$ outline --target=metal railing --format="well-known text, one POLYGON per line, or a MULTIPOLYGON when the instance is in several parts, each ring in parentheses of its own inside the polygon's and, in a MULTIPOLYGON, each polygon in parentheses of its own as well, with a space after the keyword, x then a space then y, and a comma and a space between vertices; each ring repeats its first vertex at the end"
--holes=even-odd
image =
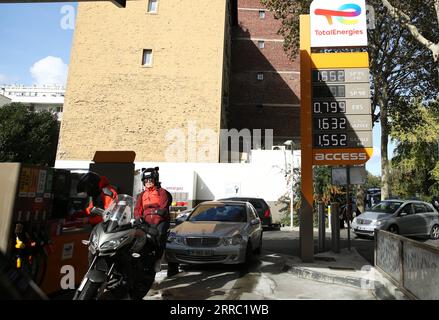
POLYGON ((433 300, 439 299, 439 249, 424 243, 409 239, 405 237, 381 230, 375 230, 375 267, 382 273, 396 286, 404 293, 412 299, 433 300))

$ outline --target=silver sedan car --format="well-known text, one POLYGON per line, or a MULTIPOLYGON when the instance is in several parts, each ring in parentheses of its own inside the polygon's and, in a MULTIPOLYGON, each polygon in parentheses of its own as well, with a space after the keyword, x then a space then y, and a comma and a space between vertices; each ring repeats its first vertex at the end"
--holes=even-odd
POLYGON ((354 233, 358 236, 369 236, 374 237, 374 229, 385 230, 394 233, 406 236, 427 236, 434 240, 439 239, 439 213, 434 209, 432 205, 426 202, 411 200, 386 200, 379 203, 354 219, 351 226, 354 233))
POLYGON ((260 253, 262 246, 262 228, 261 221, 254 207, 249 202, 233 201, 208 201, 200 204, 196 207, 190 215, 187 220, 170 230, 166 247, 166 255, 167 261, 172 263, 191 264, 219 263, 228 264, 239 264, 248 262, 252 258, 254 253, 260 253))

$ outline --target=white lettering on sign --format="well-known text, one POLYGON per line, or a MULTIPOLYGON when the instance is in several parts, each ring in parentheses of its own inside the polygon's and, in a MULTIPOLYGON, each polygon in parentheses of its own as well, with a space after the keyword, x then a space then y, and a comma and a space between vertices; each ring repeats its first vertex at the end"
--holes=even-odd
POLYGON ((316 161, 366 161, 367 159, 367 154, 363 152, 336 152, 332 153, 316 153, 314 157, 316 161))
POLYGON ((314 0, 310 7, 311 33, 311 47, 339 47, 362 46, 367 46, 367 24, 365 0, 334 0, 330 1, 324 0, 314 0))

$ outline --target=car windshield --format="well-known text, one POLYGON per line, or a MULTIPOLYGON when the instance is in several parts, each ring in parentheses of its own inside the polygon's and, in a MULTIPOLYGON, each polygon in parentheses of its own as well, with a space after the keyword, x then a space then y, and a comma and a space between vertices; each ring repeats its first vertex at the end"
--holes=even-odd
POLYGON ((401 206, 403 202, 391 201, 384 201, 372 207, 369 211, 373 212, 386 213, 391 214, 395 212, 401 206))
POLYGON ((196 221, 211 221, 234 222, 247 222, 246 211, 245 206, 241 205, 228 205, 216 204, 214 205, 204 205, 199 207, 194 210, 189 219, 189 221, 195 222, 196 221))

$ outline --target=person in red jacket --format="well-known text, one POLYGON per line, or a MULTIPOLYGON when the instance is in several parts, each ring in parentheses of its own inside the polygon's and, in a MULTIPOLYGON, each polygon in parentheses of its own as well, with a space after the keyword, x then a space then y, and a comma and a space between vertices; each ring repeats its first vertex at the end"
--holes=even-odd
POLYGON ((114 187, 110 185, 108 178, 104 176, 100 176, 93 172, 89 172, 83 176, 78 183, 77 188, 78 193, 86 192, 90 199, 88 204, 86 208, 83 213, 89 217, 89 222, 93 227, 103 221, 103 218, 99 215, 94 214, 91 212, 94 206, 100 208, 104 210, 108 208, 111 202, 115 199, 117 195, 117 191, 114 187))
POLYGON ((161 259, 166 246, 167 235, 170 225, 170 220, 169 207, 172 201, 172 197, 168 191, 161 187, 161 183, 159 181, 159 167, 143 169, 141 178, 145 188, 137 197, 136 206, 134 210, 135 219, 142 217, 149 225, 155 225, 159 233, 158 238, 158 246, 156 254, 157 259, 161 259))

